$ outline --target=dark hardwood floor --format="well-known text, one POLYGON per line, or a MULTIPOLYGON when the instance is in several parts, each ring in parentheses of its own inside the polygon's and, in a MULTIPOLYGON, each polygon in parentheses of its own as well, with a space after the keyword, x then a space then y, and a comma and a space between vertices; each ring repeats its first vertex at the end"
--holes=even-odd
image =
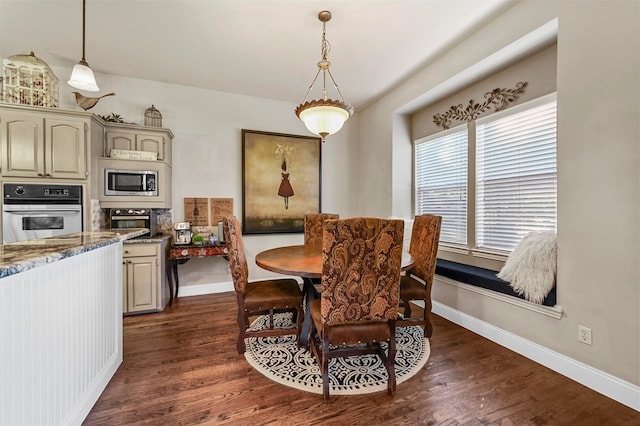
POLYGON ((85 421, 85 425, 123 425, 136 424, 169 425, 218 424, 247 425, 299 425, 314 424, 361 425, 640 425, 640 413, 448 321, 435 316, 429 363, 418 374, 398 386, 394 398, 384 392, 355 396, 331 396, 329 403, 323 404, 322 395, 307 393, 275 383, 254 370, 236 350, 236 301, 233 293, 180 298, 162 313, 125 317, 124 322, 124 361, 85 421))

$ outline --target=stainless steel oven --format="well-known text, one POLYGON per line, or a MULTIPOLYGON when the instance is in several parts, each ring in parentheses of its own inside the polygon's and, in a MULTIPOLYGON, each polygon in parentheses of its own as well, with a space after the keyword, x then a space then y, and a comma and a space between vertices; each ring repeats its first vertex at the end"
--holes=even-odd
POLYGON ((3 243, 9 243, 68 234, 82 231, 82 185, 32 184, 4 183, 3 187, 2 230, 3 243))
POLYGON ((149 229, 149 232, 139 237, 142 238, 154 236, 158 233, 157 228, 157 212, 152 209, 110 209, 110 226, 112 230, 120 229, 143 228, 149 229))

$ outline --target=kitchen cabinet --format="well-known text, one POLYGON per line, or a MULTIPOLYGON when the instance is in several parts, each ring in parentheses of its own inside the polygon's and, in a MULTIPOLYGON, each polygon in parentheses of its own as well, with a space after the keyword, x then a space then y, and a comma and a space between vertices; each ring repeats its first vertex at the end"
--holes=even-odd
POLYGON ((161 161, 171 165, 171 144, 173 136, 172 132, 168 129, 126 124, 104 122, 105 130, 104 157, 111 157, 111 149, 123 150, 152 152, 157 154, 157 161, 161 161))
POLYGON ((161 241, 140 243, 136 242, 124 242, 123 247, 123 310, 124 315, 146 312, 161 311, 166 307, 169 297, 167 286, 165 270, 166 266, 166 254, 168 237, 161 241))
POLYGON ((90 116, 83 114, 65 113, 46 113, 39 109, 20 109, 13 107, 0 109, 0 173, 5 177, 49 178, 58 179, 87 179, 89 174, 87 164, 90 116))

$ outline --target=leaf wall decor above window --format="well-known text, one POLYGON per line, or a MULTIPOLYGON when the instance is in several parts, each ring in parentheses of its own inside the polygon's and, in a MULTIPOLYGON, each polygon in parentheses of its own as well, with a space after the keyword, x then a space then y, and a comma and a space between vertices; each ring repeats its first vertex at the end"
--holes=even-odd
POLYGON ((508 105, 518 99, 519 95, 524 93, 529 82, 518 82, 515 87, 511 89, 503 88, 496 88, 489 92, 486 92, 484 96, 485 100, 482 104, 478 103, 471 99, 466 107, 461 104, 452 106, 443 114, 436 113, 433 117, 433 122, 439 127, 445 129, 449 129, 453 120, 468 122, 475 120, 484 112, 493 106, 495 111, 500 111, 506 109, 508 105))

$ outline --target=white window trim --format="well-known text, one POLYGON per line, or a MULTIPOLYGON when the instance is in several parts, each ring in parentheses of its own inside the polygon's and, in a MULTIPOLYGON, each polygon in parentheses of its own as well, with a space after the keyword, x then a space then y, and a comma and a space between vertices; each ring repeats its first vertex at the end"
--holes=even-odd
POLYGON ((561 319, 563 315, 563 309, 561 305, 549 306, 537 304, 512 296, 469 284, 464 283, 436 274, 433 281, 456 287, 498 300, 512 305, 557 319, 561 319))

